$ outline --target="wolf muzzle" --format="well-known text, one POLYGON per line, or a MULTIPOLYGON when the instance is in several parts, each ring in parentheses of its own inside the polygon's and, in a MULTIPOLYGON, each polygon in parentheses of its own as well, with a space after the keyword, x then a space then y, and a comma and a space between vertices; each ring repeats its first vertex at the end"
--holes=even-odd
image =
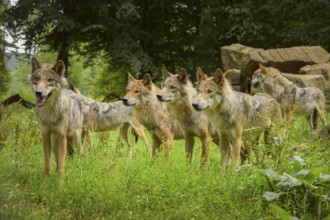
POLYGON ((259 81, 257 80, 251 80, 250 82, 253 87, 257 87, 259 85, 259 81))
POLYGON ((122 98, 122 103, 123 101, 124 105, 128 106, 128 99, 124 98, 122 98))
POLYGON ((51 95, 52 93, 47 94, 49 95, 43 96, 42 92, 38 91, 35 91, 35 95, 37 99, 37 103, 36 103, 38 107, 40 107, 44 106, 48 99, 51 95))
POLYGON ((122 98, 122 101, 125 106, 133 106, 137 104, 135 103, 130 102, 130 100, 126 98, 122 98))
POLYGON ((161 101, 163 101, 163 99, 162 95, 158 94, 156 95, 158 100, 161 101))
POLYGON ((195 103, 193 103, 192 106, 196 111, 200 111, 203 110, 199 108, 199 104, 195 103))

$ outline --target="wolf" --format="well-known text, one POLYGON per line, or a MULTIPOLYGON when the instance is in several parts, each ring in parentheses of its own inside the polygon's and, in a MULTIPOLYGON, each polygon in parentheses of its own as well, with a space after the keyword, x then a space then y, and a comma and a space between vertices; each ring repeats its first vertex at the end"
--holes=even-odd
POLYGON ((250 142, 258 139, 262 132, 267 131, 267 135, 273 126, 281 126, 282 120, 280 107, 276 100, 269 95, 265 94, 260 94, 253 96, 239 92, 233 90, 228 82, 225 78, 221 69, 216 69, 213 77, 209 77, 198 67, 197 74, 198 83, 197 88, 197 94, 192 103, 195 110, 204 112, 214 126, 218 130, 220 137, 221 161, 222 166, 226 168, 229 151, 232 150, 232 154, 233 160, 232 164, 235 168, 238 164, 238 160, 240 155, 242 142, 250 142))
POLYGON ((63 176, 67 147, 72 149, 81 147, 81 135, 83 123, 82 101, 80 97, 69 89, 68 88, 68 83, 65 77, 64 78, 65 67, 64 63, 60 60, 52 67, 48 65, 42 65, 34 56, 31 61, 32 67, 32 72, 28 77, 28 81, 31 85, 36 97, 36 114, 38 123, 40 127, 43 139, 44 161, 44 174, 49 176, 50 170, 49 164, 50 166, 51 148, 55 154, 56 164, 56 170, 58 175, 63 176))
POLYGON ((279 70, 271 67, 266 67, 259 63, 259 69, 255 71, 252 77, 251 84, 255 86, 259 83, 265 93, 272 95, 279 103, 283 112, 286 114, 287 127, 291 126, 292 116, 293 112, 299 115, 305 116, 310 125, 311 129, 314 130, 317 128, 317 116, 319 116, 324 126, 326 125, 325 106, 325 97, 322 91, 315 87, 311 87, 301 88, 296 85, 292 82, 283 76, 279 70))
POLYGON ((145 74, 142 80, 135 79, 129 72, 128 77, 128 83, 126 89, 126 95, 122 99, 123 103, 127 106, 132 106, 133 110, 135 116, 139 121, 151 134, 153 142, 152 150, 152 154, 153 158, 156 156, 157 152, 160 148, 160 144, 164 143, 165 153, 165 157, 167 158, 173 144, 174 139, 183 139, 183 133, 178 123, 174 118, 167 107, 164 102, 159 102, 156 95, 159 93, 160 89, 154 84, 153 84, 151 76, 149 74, 145 74))
POLYGON ((192 106, 192 99, 197 93, 188 77, 186 70, 182 69, 179 74, 175 75, 171 73, 164 67, 162 68, 163 80, 161 90, 157 95, 158 100, 166 103, 171 113, 179 123, 183 132, 184 131, 186 155, 187 159, 191 164, 194 142, 194 137, 198 137, 201 141, 202 145, 201 165, 205 165, 208 159, 210 145, 212 141, 218 145, 219 145, 219 136, 214 126, 213 127, 206 116, 200 112, 196 111, 192 106))
POLYGON ((69 88, 74 92, 79 95, 83 98, 84 102, 88 107, 83 111, 84 117, 82 136, 87 138, 87 142, 90 144, 94 132, 112 130, 119 128, 120 130, 120 137, 124 139, 124 140, 128 146, 128 150, 129 158, 132 159, 132 146, 128 137, 128 130, 130 126, 135 137, 135 142, 140 137, 142 138, 146 147, 148 155, 150 147, 149 143, 145 135, 143 127, 139 122, 134 116, 131 108, 127 107, 120 101, 109 103, 99 102, 93 99, 86 96, 82 95, 79 89, 71 82, 69 82, 69 88))
POLYGON ((83 112, 84 117, 83 124, 83 136, 86 136, 89 144, 91 142, 91 138, 94 132, 118 129, 119 127, 120 131, 120 135, 124 140, 128 146, 128 150, 129 158, 132 159, 132 146, 129 140, 128 135, 128 131, 129 127, 132 127, 134 134, 142 138, 146 147, 148 155, 149 153, 149 144, 144 132, 143 126, 139 122, 133 114, 133 110, 129 107, 125 106, 122 101, 118 101, 110 103, 99 102, 93 99, 80 94, 86 107, 83 112))

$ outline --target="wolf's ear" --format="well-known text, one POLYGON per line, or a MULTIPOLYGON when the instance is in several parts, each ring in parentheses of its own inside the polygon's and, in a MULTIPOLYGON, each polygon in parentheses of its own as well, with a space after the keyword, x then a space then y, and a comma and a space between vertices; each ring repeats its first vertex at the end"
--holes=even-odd
POLYGON ((152 79, 150 75, 150 73, 149 75, 148 73, 144 75, 142 81, 144 85, 150 89, 151 89, 152 85, 152 79))
POLYGON ((130 74, 132 73, 128 72, 128 82, 131 81, 135 80, 135 78, 130 74))
POLYGON ((63 61, 62 60, 58 60, 57 62, 52 69, 53 70, 59 75, 59 76, 64 77, 65 69, 65 65, 63 61))
POLYGON ((196 77, 199 84, 202 80, 206 80, 207 79, 207 75, 205 74, 201 68, 198 68, 196 73, 196 77))
POLYGON ((219 85, 223 84, 224 80, 225 80, 223 72, 220 68, 217 68, 214 74, 214 77, 213 78, 215 82, 219 85))
POLYGON ((186 70, 182 68, 180 71, 180 72, 177 78, 182 84, 187 84, 188 80, 188 74, 186 70))
POLYGON ((32 72, 33 72, 37 69, 41 68, 41 65, 39 61, 34 57, 33 57, 31 61, 32 68, 32 72))
POLYGON ((163 66, 162 69, 163 80, 164 79, 165 79, 173 75, 166 69, 167 68, 163 66))
POLYGON ((268 68, 263 65, 260 63, 259 62, 259 67, 262 73, 264 74, 268 74, 269 72, 268 68))

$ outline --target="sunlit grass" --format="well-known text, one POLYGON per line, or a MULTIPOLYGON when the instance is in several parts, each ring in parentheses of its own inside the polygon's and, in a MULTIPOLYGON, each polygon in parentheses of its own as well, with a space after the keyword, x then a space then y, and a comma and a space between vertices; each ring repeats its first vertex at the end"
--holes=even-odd
MULTIPOLYGON (((200 157, 201 151, 200 142, 196 141, 192 164, 187 167, 184 154, 184 141, 176 141, 168 160, 164 160, 161 154, 153 164, 148 156, 142 139, 134 145, 133 160, 128 159, 127 146, 123 143, 118 143, 118 132, 114 131, 96 134, 88 154, 77 156, 71 159, 67 158, 65 168, 64 186, 60 186, 58 178, 55 173, 54 154, 51 159, 51 176, 46 178, 43 174, 43 156, 40 133, 33 110, 27 110, 17 106, 7 109, 5 118, 0 122, 0 140, 1 144, 0 155, 0 219, 7 219, 161 219, 271 219, 278 218, 278 214, 269 205, 263 197, 264 191, 270 191, 270 186, 266 179, 257 175, 258 164, 254 163, 252 167, 247 167, 238 172, 230 170, 225 171, 219 166, 220 152, 216 145, 212 145, 208 164, 200 169, 200 157)), ((309 130, 307 122, 303 119, 297 119, 287 142, 281 162, 276 172, 289 172, 290 163, 288 158, 293 155, 298 155, 304 158, 307 164, 306 169, 318 168, 325 174, 330 174, 330 163, 329 140, 320 138, 309 130)), ((292 215, 301 218, 318 218, 317 210, 310 210, 306 208, 306 213, 294 213, 293 205, 288 202, 281 204, 279 199, 278 204, 292 215)), ((321 201, 321 218, 330 215, 328 201, 321 201)), ((266 158, 264 165, 269 169, 273 169, 274 161, 266 158)), ((322 188, 323 195, 329 195, 329 188, 322 188)), ((300 198, 297 190, 297 196, 292 198, 292 202, 296 202, 295 198, 300 198)))

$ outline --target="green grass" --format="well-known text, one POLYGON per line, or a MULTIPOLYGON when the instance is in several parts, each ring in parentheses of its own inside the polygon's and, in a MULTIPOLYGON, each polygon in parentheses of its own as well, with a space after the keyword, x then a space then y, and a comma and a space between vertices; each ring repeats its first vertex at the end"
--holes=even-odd
MULTIPOLYGON (((159 157, 155 163, 151 163, 141 139, 134 147, 133 159, 129 161, 126 145, 117 142, 118 132, 114 131, 95 134, 89 155, 77 156, 72 159, 66 158, 64 185, 60 187, 59 180, 55 173, 54 154, 52 157, 50 178, 43 175, 43 156, 40 133, 33 110, 27 110, 16 105, 6 110, 5 118, 0 123, 0 219, 284 219, 289 215, 304 219, 329 218, 330 180, 320 178, 320 174, 330 174, 330 140, 328 136, 320 138, 309 130, 307 122, 303 119, 297 120, 284 148, 283 153, 278 159, 279 165, 272 159, 265 159, 262 165, 254 163, 252 167, 245 167, 239 171, 223 170, 219 164, 220 153, 216 145, 212 145, 209 162, 202 170, 200 167, 201 142, 197 141, 191 166, 186 166, 184 152, 184 141, 176 141, 168 160, 159 157), (299 178, 303 184, 299 186, 281 185, 280 180, 273 179, 264 174, 262 169, 269 169, 283 176, 292 175, 299 170, 310 170, 311 173, 299 178), (280 198, 268 202, 263 196, 268 191, 282 194, 280 198), (293 155, 300 156, 306 162, 305 166, 289 159, 293 155)), ((264 151, 261 145, 258 150, 264 151)))

